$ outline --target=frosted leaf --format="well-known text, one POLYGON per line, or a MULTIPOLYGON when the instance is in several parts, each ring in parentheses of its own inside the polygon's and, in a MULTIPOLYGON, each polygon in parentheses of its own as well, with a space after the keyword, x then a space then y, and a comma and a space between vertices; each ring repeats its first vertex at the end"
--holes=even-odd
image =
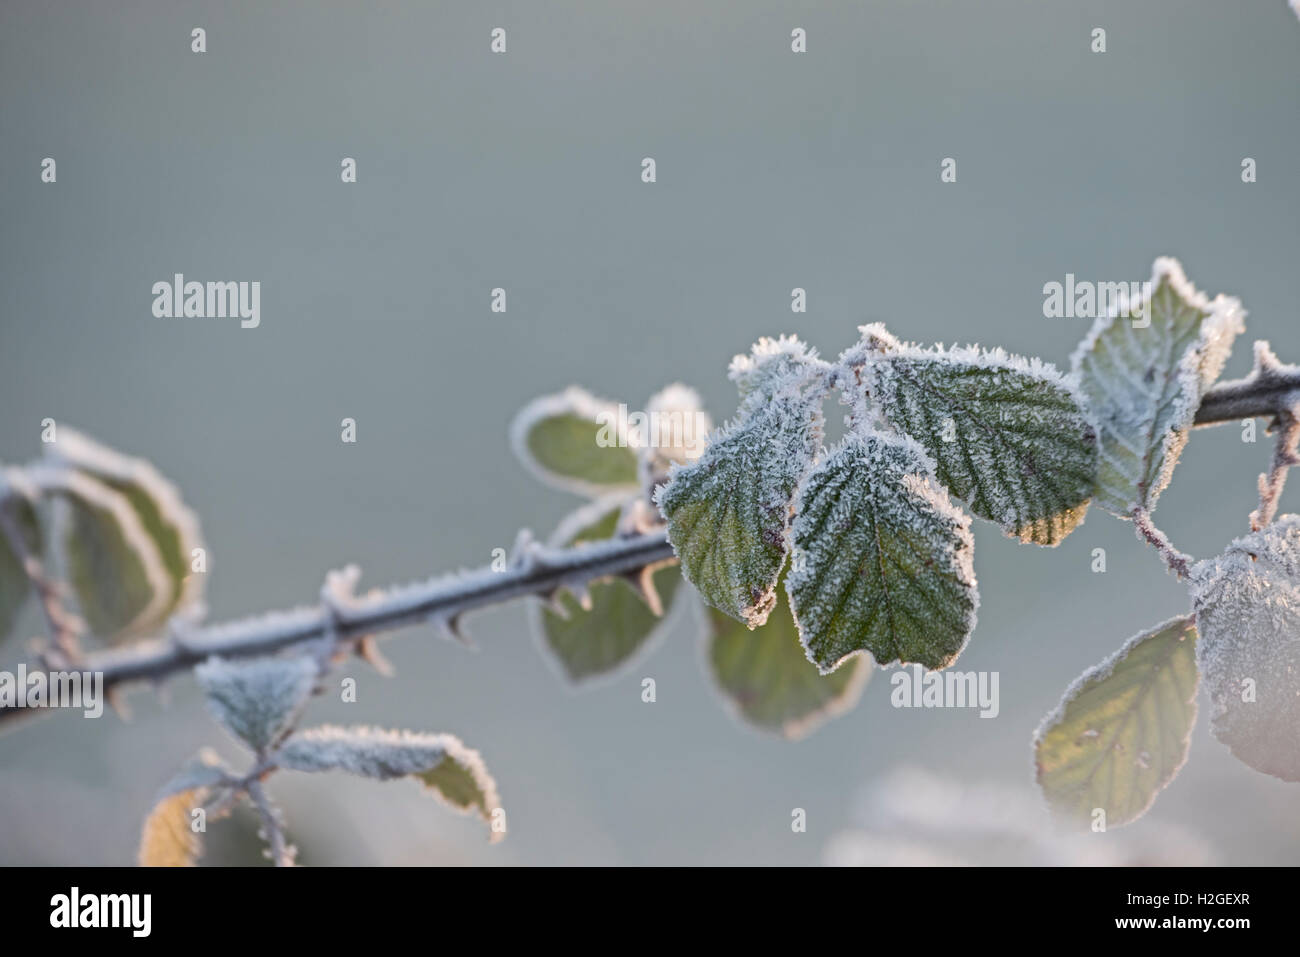
POLYGON ((1072 356, 1072 370, 1098 424, 1100 441, 1097 502, 1124 518, 1136 505, 1153 512, 1185 445, 1201 398, 1221 373, 1235 337, 1243 331, 1244 312, 1238 300, 1220 295, 1211 301, 1190 284, 1177 260, 1163 257, 1155 261, 1149 295, 1127 310, 1140 318, 1121 318, 1122 307, 1099 319, 1072 356))
MULTIPOLYGON (((645 646, 663 619, 654 612, 627 580, 614 579, 589 583, 590 608, 584 610, 578 599, 568 592, 560 592, 554 597, 564 615, 538 601, 536 616, 537 630, 547 655, 557 661, 567 678, 576 682, 607 674, 634 658, 645 646)), ((564 520, 549 544, 554 547, 610 539, 616 531, 623 502, 620 498, 612 497, 588 504, 564 520)), ((680 581, 680 571, 674 564, 653 571, 653 583, 665 609, 670 607, 680 581)))
POLYGON ((195 667, 195 676, 206 697, 209 709, 220 724, 238 740, 259 753, 275 743, 294 722, 314 689, 319 672, 317 663, 306 655, 282 658, 266 658, 232 662, 214 657, 195 667))
POLYGON ((1197 660, 1210 698, 1212 730, 1217 738, 1248 766, 1288 781, 1300 781, 1300 515, 1285 515, 1264 529, 1234 541, 1220 557, 1198 563, 1192 570, 1191 586, 1200 638, 1197 660))
MULTIPOLYGON (((20 556, 12 549, 6 535, 0 533, 0 641, 4 640, 12 630, 32 590, 29 578, 20 556)), ((26 495, 14 488, 5 472, 0 470, 0 507, 4 508, 11 524, 23 538, 26 547, 30 553, 39 555, 41 548, 41 535, 37 514, 26 495)))
POLYGON ((1049 805, 1074 825, 1091 826, 1094 809, 1104 809, 1108 828, 1124 824, 1140 818, 1186 762, 1196 712, 1197 670, 1195 649, 1197 632, 1190 617, 1179 617, 1130 638, 1120 650, 1073 681, 1056 710, 1048 715, 1035 733, 1035 758, 1038 783, 1049 805))
POLYGON ((668 483, 657 490, 656 501, 668 523, 667 535, 681 562, 682 571, 707 603, 755 628, 764 622, 776 602, 775 587, 788 550, 787 535, 793 492, 812 464, 822 438, 820 370, 807 365, 809 353, 792 340, 780 340, 779 347, 761 339, 753 358, 737 357, 731 370, 745 397, 735 418, 712 438, 703 455, 693 464, 673 468, 668 483))
POLYGON ((55 541, 81 613, 92 630, 105 637, 129 637, 160 626, 170 606, 174 587, 156 543, 125 495, 86 473, 59 467, 37 466, 28 473, 43 492, 57 496, 55 541))
POLYGON ((739 719, 757 728, 793 740, 802 738, 826 721, 855 707, 870 674, 871 662, 863 656, 852 658, 832 674, 822 675, 805 655, 787 602, 779 602, 765 624, 751 631, 742 624, 715 609, 707 609, 707 653, 709 669, 720 691, 727 697, 739 719))
POLYGON ((165 867, 194 866, 202 852, 201 834, 192 830, 193 811, 204 804, 212 792, 226 779, 227 771, 213 752, 205 749, 162 788, 143 826, 137 856, 139 866, 160 866, 165 867))
POLYGON ((206 575, 191 572, 192 550, 204 545, 197 516, 184 504, 176 487, 159 473, 149 462, 121 454, 98 443, 65 425, 60 425, 57 441, 44 446, 46 459, 53 464, 87 473, 124 496, 137 514, 146 532, 154 542, 168 577, 170 586, 168 596, 154 625, 202 597, 206 575))
POLYGON ((978 595, 973 567, 973 540, 969 529, 970 519, 949 501, 947 492, 932 479, 932 464, 916 442, 904 436, 864 430, 849 436, 807 477, 798 494, 793 531, 796 559, 785 584, 807 656, 825 673, 834 670, 849 655, 868 650, 879 664, 916 662, 934 670, 954 662, 975 626, 978 595))
POLYGON ((879 326, 862 327, 864 346, 845 355, 849 364, 861 363, 856 373, 867 400, 891 426, 917 440, 935 461, 937 478, 977 516, 999 523, 1010 536, 1041 545, 1056 545, 1083 520, 1094 485, 1097 460, 1096 432, 1087 419, 1083 401, 1073 387, 1051 364, 1010 355, 1000 349, 952 348, 923 349, 895 341, 879 326))
POLYGON ((788 385, 806 380, 809 372, 826 368, 826 364, 818 358, 816 352, 794 336, 781 336, 776 339, 762 337, 751 348, 750 355, 735 355, 729 367, 728 376, 736 385, 742 400, 755 394, 772 396, 788 385))
POLYGON ((618 405, 596 398, 581 388, 569 387, 564 392, 535 399, 518 412, 510 428, 511 443, 519 460, 540 479, 553 487, 586 495, 598 495, 617 487, 634 488, 638 479, 637 457, 629 439, 625 416, 620 416, 618 405))
POLYGON ((432 794, 457 811, 475 814, 493 826, 491 839, 496 842, 506 833, 495 826, 494 818, 501 805, 496 785, 477 751, 469 749, 454 735, 355 727, 324 726, 291 735, 273 757, 277 764, 285 769, 308 772, 340 770, 381 781, 410 776, 418 779, 432 794))
POLYGON ((306 772, 341 770, 360 776, 381 780, 389 780, 426 771, 441 763, 447 752, 443 736, 402 730, 387 730, 364 727, 345 728, 333 726, 323 726, 292 734, 277 751, 274 757, 277 764, 285 769, 306 772))

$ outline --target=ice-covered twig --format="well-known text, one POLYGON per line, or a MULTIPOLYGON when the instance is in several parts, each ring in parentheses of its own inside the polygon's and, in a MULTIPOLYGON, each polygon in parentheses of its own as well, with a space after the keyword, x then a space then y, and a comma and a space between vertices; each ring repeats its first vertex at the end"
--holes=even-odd
POLYGON ((1297 454, 1297 449, 1300 444, 1300 396, 1287 412, 1278 414, 1274 423, 1275 439, 1274 452, 1269 471, 1260 475, 1258 481, 1260 497, 1259 506, 1250 516, 1251 530, 1258 531, 1273 521, 1286 480, 1289 467, 1300 464, 1300 458, 1297 454))
MULTIPOLYGON (((1277 395, 1272 428, 1275 435, 1274 451, 1269 471, 1260 475, 1258 482, 1260 498, 1258 507, 1250 516, 1251 530, 1256 532, 1274 520, 1290 466, 1300 464, 1297 449, 1300 444, 1300 386, 1277 395)), ((1286 383, 1297 368, 1281 365, 1266 341, 1255 342, 1255 367, 1251 377, 1268 381, 1286 383)))
POLYGON ((1221 383, 1210 389, 1203 397, 1194 420, 1196 426, 1214 425, 1248 418, 1276 416, 1293 405, 1296 393, 1300 392, 1300 366, 1280 363, 1272 352, 1267 342, 1255 342, 1255 368, 1244 378, 1221 383))
POLYGON ((249 799, 259 813, 265 838, 268 844, 271 859, 277 867, 294 867, 295 849, 287 844, 278 810, 272 805, 259 780, 251 780, 246 789, 249 799))
MULTIPOLYGON (((88 654, 76 667, 101 674, 106 692, 134 682, 160 681, 173 674, 188 669, 214 655, 229 658, 265 655, 324 637, 331 628, 341 645, 361 637, 427 622, 456 621, 462 614, 524 596, 552 597, 562 589, 577 591, 596 579, 633 574, 645 566, 675 558, 662 529, 642 534, 562 548, 545 547, 534 542, 520 551, 507 569, 498 572, 489 567, 437 577, 421 583, 378 590, 326 608, 324 603, 206 627, 189 626, 173 628, 166 637, 88 654)), ((34 712, 30 709, 0 707, 0 722, 34 712)))
POLYGON ((1162 530, 1155 525, 1149 513, 1143 508, 1135 506, 1130 513, 1139 537, 1156 548, 1168 567, 1180 578, 1186 578, 1194 558, 1176 549, 1162 530))

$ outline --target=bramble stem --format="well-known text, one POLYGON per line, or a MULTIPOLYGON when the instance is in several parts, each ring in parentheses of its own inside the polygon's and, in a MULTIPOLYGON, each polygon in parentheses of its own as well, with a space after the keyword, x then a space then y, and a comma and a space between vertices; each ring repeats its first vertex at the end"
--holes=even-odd
POLYGON ((1211 388, 1203 397, 1194 420, 1197 426, 1213 425, 1257 417, 1274 417, 1291 408, 1300 390, 1300 366, 1279 363, 1266 341, 1256 341, 1255 346, 1255 365, 1251 373, 1244 378, 1221 383, 1211 388))
POLYGON ((277 810, 273 807, 259 780, 252 780, 247 784, 246 792, 251 802, 257 810, 262 821, 264 834, 269 846, 271 859, 276 867, 294 867, 294 853, 287 843, 277 810))
POLYGON ((1167 565, 1180 579, 1186 578, 1193 560, 1191 556, 1176 549, 1165 534, 1153 522, 1148 512, 1140 507, 1134 507, 1130 513, 1139 537, 1156 548, 1167 565))
MULTIPOLYGON (((638 535, 558 549, 545 548, 527 539, 510 564, 502 572, 485 567, 408 586, 395 587, 346 601, 335 600, 293 610, 198 628, 173 620, 169 636, 92 653, 76 665, 81 670, 102 673, 105 693, 138 681, 159 681, 176 672, 188 669, 212 656, 237 657, 264 655, 324 637, 332 629, 340 650, 369 636, 431 621, 446 633, 457 634, 460 615, 529 594, 551 599, 560 588, 580 589, 598 578, 623 575, 633 579, 644 567, 673 560, 674 554, 662 529, 638 535)), ((0 723, 33 711, 5 706, 0 709, 0 723)))
MULTIPOLYGON (((89 654, 76 667, 103 674, 106 693, 140 680, 157 682, 213 656, 242 657, 271 654, 297 644, 333 637, 337 651, 366 648, 370 636, 429 621, 458 637, 458 621, 464 613, 529 595, 552 599, 561 588, 583 589, 591 580, 622 575, 636 586, 645 583, 639 573, 647 567, 675 559, 662 529, 635 535, 561 549, 546 549, 528 541, 506 570, 494 571, 488 567, 345 600, 324 598, 318 605, 200 628, 173 620, 168 636, 89 654)), ((1300 437, 1300 367, 1280 364, 1264 342, 1256 343, 1256 366, 1247 377, 1217 385, 1205 394, 1194 421, 1200 427, 1262 416, 1277 419, 1281 429, 1271 471, 1261 478, 1261 506, 1253 519, 1270 520, 1300 437)), ((1180 577, 1186 577, 1192 558, 1174 548, 1143 510, 1132 514, 1140 536, 1159 550, 1167 565, 1180 577)), ((0 722, 31 712, 10 707, 0 708, 0 722)), ((60 634, 57 617, 50 621, 52 635, 60 634)), ((49 615, 48 595, 42 592, 42 603, 49 615)))

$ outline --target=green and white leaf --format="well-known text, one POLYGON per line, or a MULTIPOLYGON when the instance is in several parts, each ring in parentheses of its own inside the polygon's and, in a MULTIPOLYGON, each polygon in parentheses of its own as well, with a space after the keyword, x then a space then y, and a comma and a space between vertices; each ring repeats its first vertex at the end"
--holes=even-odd
POLYGON ((415 777, 433 794, 458 812, 476 814, 491 826, 491 841, 504 838, 504 816, 498 813, 501 804, 496 785, 477 751, 469 749, 454 735, 355 727, 324 726, 292 734, 274 754, 274 762, 285 769, 308 772, 338 770, 378 780, 415 777))
POLYGON ((864 430, 849 435, 806 479, 798 494, 793 531, 795 558, 785 584, 807 657, 826 675, 851 655, 868 651, 880 665, 915 662, 936 670, 953 663, 975 626, 978 601, 969 518, 950 501, 946 490, 933 480, 933 465, 916 441, 901 435, 864 430))
POLYGON ((626 427, 626 416, 620 416, 618 405, 597 398, 575 385, 558 394, 540 397, 527 404, 515 417, 510 430, 511 444, 521 462, 540 479, 553 487, 590 496, 599 495, 617 488, 634 488, 638 480, 638 462, 632 439, 626 427))
POLYGON ((1105 812, 1105 827, 1120 826, 1141 817, 1186 761, 1195 718, 1198 675, 1196 660, 1196 629, 1190 617, 1178 617, 1130 638, 1119 651, 1081 675, 1067 690, 1059 707, 1046 718, 1035 734, 1035 757, 1038 783, 1050 807, 1074 824, 1092 827, 1097 809, 1105 812))
MULTIPOLYGON (((556 660, 568 679, 577 682, 607 674, 633 659, 647 644, 662 621, 628 582, 620 579, 593 582, 589 585, 590 607, 585 609, 571 593, 561 592, 555 597, 565 612, 562 616, 543 603, 536 603, 536 626, 546 654, 556 660)), ((614 496, 592 502, 568 516, 557 529, 550 543, 557 547, 612 538, 617 530, 620 514, 626 499, 614 496)), ((671 605, 682 577, 676 565, 666 565, 653 572, 652 580, 666 614, 671 605)))
POLYGON ((1098 423, 1100 443, 1097 502, 1117 515, 1126 518, 1135 506, 1153 512, 1185 445, 1202 397, 1220 374, 1236 336, 1243 331, 1244 312, 1238 299, 1219 295, 1212 301, 1190 284, 1176 259, 1157 258, 1148 293, 1127 311, 1139 314, 1133 318, 1120 317, 1121 308, 1098 320, 1072 356, 1072 369, 1098 423))
POLYGON ((93 632, 107 638, 129 637, 149 631, 162 623, 172 602, 173 584, 155 541, 124 494, 79 470, 41 465, 30 469, 28 473, 43 493, 56 497, 54 540, 62 568, 76 597, 79 611, 93 632))
POLYGON ((917 440, 935 461, 936 477, 977 516, 1000 524, 1007 534, 1029 544, 1056 545, 1083 520, 1094 488, 1097 463, 1097 439, 1081 398, 1070 382, 1048 363, 978 348, 926 349, 898 342, 881 325, 862 326, 863 343, 845 357, 857 370, 868 404, 893 427, 917 440))
POLYGON ((824 675, 806 658, 788 602, 779 602, 765 624, 753 630, 715 609, 707 608, 706 650, 710 674, 741 720, 759 729, 793 740, 806 736, 826 721, 855 707, 871 671, 871 662, 864 656, 853 657, 831 674, 824 675))
POLYGON ((212 657, 195 668, 195 676, 200 687, 204 691, 209 709, 220 725, 242 743, 259 754, 273 744, 293 725, 314 689, 320 669, 313 659, 304 655, 233 661, 212 657))
POLYGON ((1192 568, 1191 587, 1200 639, 1197 660, 1211 701, 1211 724, 1214 735, 1248 766, 1287 781, 1300 781, 1300 515, 1285 515, 1264 529, 1234 541, 1220 557, 1199 563, 1192 568))
POLYGON ((205 575, 192 572, 193 550, 204 546, 198 517, 183 501, 175 485, 165 478, 147 461, 122 454, 96 442, 66 425, 60 425, 56 441, 44 446, 47 461, 53 465, 86 473, 124 496, 138 516, 143 527, 154 543, 169 580, 169 585, 158 622, 199 601, 204 591, 205 575))
POLYGON ((751 357, 736 357, 731 372, 745 397, 734 419, 715 436, 697 462, 672 469, 668 483, 658 488, 655 499, 667 522, 667 534, 681 562, 682 571, 708 604, 755 628, 763 623, 776 603, 776 585, 788 551, 787 534, 794 491, 813 464, 823 436, 821 372, 814 355, 792 339, 776 341, 760 340, 751 357))
MULTIPOLYGON (((32 586, 21 557, 11 546, 7 535, 0 534, 0 642, 11 633, 32 591, 32 586)), ((21 535, 30 554, 40 555, 42 543, 38 516, 22 485, 16 470, 2 469, 0 473, 0 506, 5 508, 10 524, 21 535)))

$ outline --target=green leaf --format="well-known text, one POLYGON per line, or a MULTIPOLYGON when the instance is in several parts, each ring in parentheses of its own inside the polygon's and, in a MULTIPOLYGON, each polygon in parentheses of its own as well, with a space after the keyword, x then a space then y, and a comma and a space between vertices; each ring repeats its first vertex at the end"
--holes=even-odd
POLYGON ((161 623, 171 602, 172 584, 155 543, 125 496, 111 487, 79 471, 42 466, 32 471, 34 480, 44 493, 56 496, 64 507, 58 515, 61 532, 54 537, 62 556, 62 563, 78 603, 78 608, 92 631, 103 637, 118 638, 140 634, 161 623))
POLYGON ((1243 329, 1244 312, 1236 299, 1220 295, 1211 301, 1189 283, 1178 261, 1162 257, 1155 262, 1150 289, 1130 311, 1139 315, 1127 319, 1114 314, 1099 319, 1072 356, 1072 367, 1099 427, 1100 447, 1097 502, 1124 518, 1137 506, 1153 512, 1186 443, 1201 398, 1219 376, 1235 338, 1243 329))
POLYGON ((322 726, 291 735, 271 757, 275 764, 286 769, 308 772, 340 770, 381 781, 407 776, 417 778, 431 794, 459 812, 475 814, 489 824, 493 843, 505 837, 505 822, 496 785, 477 751, 469 749, 454 735, 385 730, 363 727, 322 726))
POLYGON ((794 340, 761 340, 754 350, 754 358, 737 357, 731 372, 745 397, 735 418, 715 437, 696 462, 673 469, 668 483, 657 490, 656 501, 668 523, 667 534, 681 562, 682 572, 707 603, 754 628, 763 623, 776 603, 775 587, 788 551, 786 538, 795 488, 812 465, 822 438, 820 371, 814 364, 815 357, 794 340))
MULTIPOLYGON (((21 558, 11 547, 7 535, 0 534, 0 642, 11 633, 32 590, 31 583, 21 558)), ((0 500, 12 525, 24 539, 27 548, 31 554, 39 555, 41 551, 41 536, 37 514, 30 501, 21 492, 6 490, 11 488, 9 482, 0 477, 0 500)))
POLYGON ((638 462, 627 433, 625 416, 620 417, 618 406, 595 398, 581 388, 571 387, 562 393, 541 397, 532 401, 517 414, 511 426, 511 442, 520 461, 543 481, 557 488, 586 495, 597 495, 614 488, 635 486, 638 480, 638 462))
POLYGON ((166 597, 153 624, 157 624, 202 597, 206 575, 191 572, 192 552, 204 544, 197 516, 183 502, 177 489, 147 461, 121 454, 64 425, 60 425, 56 442, 45 446, 47 459, 57 465, 86 473, 121 494, 136 513, 145 531, 154 544, 169 581, 166 597))
POLYGON ((1066 692, 1061 703, 1035 733, 1036 778, 1050 806, 1073 823, 1091 827, 1096 809, 1104 810, 1106 827, 1120 826, 1141 817, 1186 761, 1195 716, 1198 676, 1195 653, 1196 630, 1190 617, 1179 617, 1132 637, 1120 650, 1079 677, 1066 692))
POLYGON ((1192 567, 1191 588, 1199 634, 1198 661, 1211 703, 1211 724, 1214 735, 1248 766, 1287 781, 1300 781, 1300 516, 1286 514, 1264 529, 1234 541, 1221 556, 1192 567))
POLYGON ((851 709, 856 704, 870 674, 871 664, 863 655, 851 659, 833 673, 824 676, 806 657, 787 602, 781 602, 764 625, 752 630, 715 609, 707 609, 708 623, 707 639, 709 668, 718 686, 742 720, 762 730, 793 739, 804 737, 825 721, 851 709))
MULTIPOLYGON (((621 579, 594 582, 589 586, 590 608, 585 610, 576 598, 564 591, 555 597, 565 612, 563 616, 539 603, 539 623, 542 642, 570 680, 579 681, 608 673, 631 659, 645 644, 662 621, 629 582, 621 579)), ((562 523, 552 541, 557 546, 610 539, 615 533, 623 499, 604 499, 587 505, 571 515, 562 523)), ((665 565, 652 571, 652 581, 665 613, 671 605, 681 579, 676 565, 665 565)))
POLYGON ((193 670, 197 681, 204 692, 209 709, 225 730, 255 752, 260 753, 273 744, 295 723, 313 690, 319 675, 319 667, 311 657, 301 655, 285 658, 264 658, 231 662, 213 656, 193 670))
POLYGON ((936 477, 977 516, 1000 524, 1007 534, 1029 544, 1056 545, 1083 521, 1094 486, 1097 463, 1096 433, 1073 386, 1050 364, 1009 355, 1001 350, 984 351, 975 348, 923 349, 899 343, 880 326, 863 326, 864 341, 856 356, 865 360, 858 375, 869 400, 882 412, 890 425, 916 439, 935 461, 936 477))
POLYGON ((825 675, 854 653, 868 650, 879 664, 915 662, 936 670, 954 661, 974 628, 978 602, 969 518, 950 502, 947 492, 933 481, 931 466, 921 448, 908 437, 878 432, 851 433, 809 476, 799 492, 793 529, 795 559, 785 584, 807 656, 825 675))

